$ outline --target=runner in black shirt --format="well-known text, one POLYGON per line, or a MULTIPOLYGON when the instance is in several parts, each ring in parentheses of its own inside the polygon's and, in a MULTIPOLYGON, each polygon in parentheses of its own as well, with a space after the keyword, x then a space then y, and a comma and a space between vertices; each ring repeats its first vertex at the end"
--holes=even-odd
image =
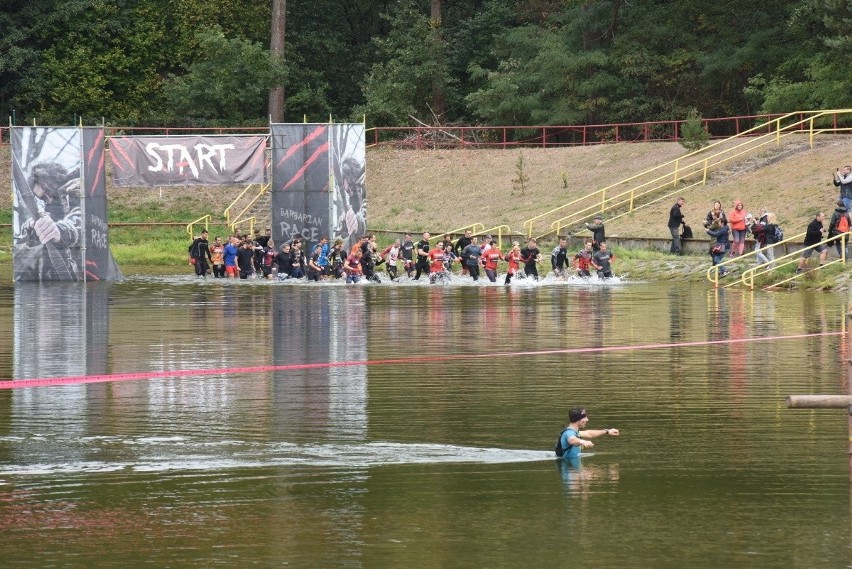
POLYGON ((421 273, 429 274, 429 259, 428 255, 430 248, 430 244, 429 242, 430 234, 424 231, 422 240, 417 245, 417 255, 416 272, 414 280, 419 280, 421 273))

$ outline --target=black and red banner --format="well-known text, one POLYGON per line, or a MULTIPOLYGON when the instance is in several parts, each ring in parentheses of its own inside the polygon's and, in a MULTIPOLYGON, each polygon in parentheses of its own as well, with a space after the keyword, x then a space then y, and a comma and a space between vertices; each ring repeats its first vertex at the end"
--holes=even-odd
POLYGON ((266 183, 265 155, 266 136, 150 136, 146 137, 109 137, 110 160, 113 170, 113 184, 122 187, 145 187, 201 185, 225 185, 266 183))
POLYGON ((346 251, 366 230, 366 196, 364 180, 365 164, 364 124, 272 124, 272 206, 273 238, 279 244, 300 236, 307 244, 306 252, 323 236, 343 239, 346 251))

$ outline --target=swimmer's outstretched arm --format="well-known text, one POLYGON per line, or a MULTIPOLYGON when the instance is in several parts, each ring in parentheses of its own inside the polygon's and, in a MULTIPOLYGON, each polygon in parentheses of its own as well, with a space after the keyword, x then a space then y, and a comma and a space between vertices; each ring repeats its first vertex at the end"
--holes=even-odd
POLYGON ((594 438, 605 435, 615 436, 619 436, 619 430, 614 428, 609 428, 605 429, 598 429, 584 430, 579 432, 580 437, 587 438, 594 438))

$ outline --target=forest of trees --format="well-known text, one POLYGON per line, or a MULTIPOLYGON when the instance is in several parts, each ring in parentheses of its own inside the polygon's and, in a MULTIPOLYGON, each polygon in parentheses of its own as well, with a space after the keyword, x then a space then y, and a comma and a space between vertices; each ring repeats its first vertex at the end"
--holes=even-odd
POLYGON ((268 123, 270 88, 284 87, 284 120, 366 120, 370 126, 408 125, 416 122, 499 125, 572 124, 681 119, 693 108, 705 117, 826 108, 852 108, 852 0, 475 0, 28 0, 5 3, 0 18, 0 113, 14 116, 15 123, 68 124, 82 116, 86 124, 137 125, 249 126, 268 123), (273 4, 286 6, 284 57, 272 58, 270 48, 273 4))

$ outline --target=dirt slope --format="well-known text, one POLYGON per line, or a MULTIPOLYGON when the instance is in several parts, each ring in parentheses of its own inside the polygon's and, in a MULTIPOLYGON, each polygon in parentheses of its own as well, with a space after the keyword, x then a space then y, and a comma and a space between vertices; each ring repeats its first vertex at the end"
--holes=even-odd
MULTIPOLYGON (((525 220, 586 194, 687 153, 678 143, 625 143, 620 144, 550 149, 482 150, 402 150, 386 148, 368 150, 367 176, 369 228, 378 230, 421 231, 446 231, 478 221, 489 227, 504 224, 521 233, 525 220), (527 182, 523 195, 513 180, 518 177, 517 162, 522 155, 527 182)), ((686 221, 700 230, 700 222, 714 199, 720 199, 728 210, 736 197, 743 200, 748 211, 757 212, 764 206, 775 212, 787 231, 802 229, 819 208, 831 213, 837 194, 831 176, 836 167, 852 163, 852 137, 823 136, 812 150, 805 145, 791 153, 763 160, 759 157, 715 175, 705 187, 684 191, 686 221)), ((149 216, 160 219, 171 214, 175 221, 187 221, 210 212, 219 219, 224 209, 243 188, 121 189, 108 186, 111 219, 143 221, 149 216)), ((665 236, 668 211, 671 199, 606 224, 608 235, 665 236)), ((10 189, 9 146, 0 149, 0 186, 10 189)), ((0 192, 0 211, 11 212, 11 191, 0 192)), ((8 214, 0 222, 9 224, 8 214)))

